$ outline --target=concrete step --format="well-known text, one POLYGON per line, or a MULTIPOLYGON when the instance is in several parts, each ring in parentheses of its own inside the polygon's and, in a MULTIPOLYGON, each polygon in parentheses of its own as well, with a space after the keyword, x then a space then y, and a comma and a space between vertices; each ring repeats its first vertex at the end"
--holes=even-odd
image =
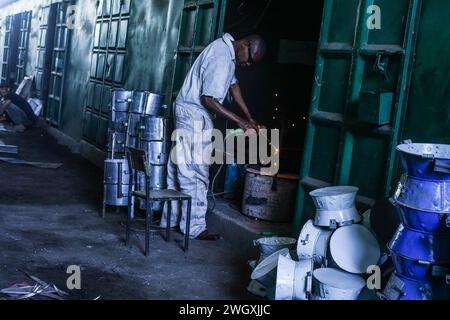
POLYGON ((241 251, 250 260, 259 258, 259 250, 253 245, 253 241, 263 237, 262 233, 270 233, 277 236, 290 236, 294 225, 287 223, 275 223, 252 219, 241 214, 238 208, 229 201, 219 198, 217 198, 215 208, 207 214, 207 224, 211 232, 218 233, 238 251, 241 251))

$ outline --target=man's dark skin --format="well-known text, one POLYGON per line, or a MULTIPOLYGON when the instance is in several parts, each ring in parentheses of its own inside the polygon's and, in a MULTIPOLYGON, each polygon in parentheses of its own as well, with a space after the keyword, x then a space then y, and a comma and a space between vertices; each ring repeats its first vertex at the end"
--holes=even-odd
MULTIPOLYGON (((239 85, 235 84, 230 87, 231 94, 237 104, 245 116, 245 119, 230 111, 212 97, 204 96, 201 97, 201 104, 211 112, 235 123, 242 129, 245 131, 253 129, 258 131, 258 126, 256 122, 252 117, 245 102, 239 85)), ((262 61, 266 50, 264 40, 258 36, 251 36, 246 38, 233 42, 236 58, 236 65, 243 68, 249 67, 253 64, 262 61)))

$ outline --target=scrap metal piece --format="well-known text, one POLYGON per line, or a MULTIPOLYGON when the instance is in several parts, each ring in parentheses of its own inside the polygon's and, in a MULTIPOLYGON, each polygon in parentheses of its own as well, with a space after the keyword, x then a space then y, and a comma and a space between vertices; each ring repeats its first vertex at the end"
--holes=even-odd
POLYGON ((2 157, 1 159, 0 157, 0 161, 6 162, 12 164, 17 164, 33 166, 38 168, 47 169, 57 169, 63 166, 63 164, 59 163, 50 163, 36 162, 32 162, 14 158, 6 158, 2 157))
POLYGON ((0 144, 0 153, 18 154, 18 146, 8 145, 0 144))

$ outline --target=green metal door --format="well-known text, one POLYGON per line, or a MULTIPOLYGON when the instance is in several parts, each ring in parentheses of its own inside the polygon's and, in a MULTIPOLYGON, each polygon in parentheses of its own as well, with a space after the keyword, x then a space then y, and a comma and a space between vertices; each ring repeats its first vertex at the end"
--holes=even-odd
POLYGON ((67 62, 71 33, 67 25, 67 17, 70 1, 64 1, 56 4, 56 22, 51 67, 51 72, 49 80, 49 87, 46 110, 46 119, 53 125, 59 127, 61 124, 61 120, 63 108, 63 99, 64 87, 65 73, 67 62))
POLYGON ((131 0, 102 0, 98 2, 97 17, 94 39, 94 46, 92 54, 91 63, 90 79, 88 91, 88 99, 85 111, 83 131, 83 138, 101 148, 106 148, 107 140, 108 121, 111 110, 111 99, 112 89, 118 87, 122 87, 123 83, 128 27, 130 16, 131 0))
POLYGON ((18 54, 17 58, 16 73, 15 85, 18 86, 22 81, 24 79, 27 60, 28 47, 30 30, 31 24, 31 11, 30 11, 20 13, 20 20, 19 39, 18 54))
POLYGON ((8 82, 9 80, 9 70, 10 48, 12 35, 13 17, 14 16, 7 16, 5 20, 5 21, 4 44, 3 49, 2 68, 1 77, 2 82, 8 82))
POLYGON ((200 54, 213 40, 222 35, 226 5, 226 0, 186 0, 184 6, 182 15, 179 39, 176 55, 176 65, 170 93, 172 101, 176 98, 186 76, 196 59, 200 54))
POLYGON ((421 0, 326 0, 325 3, 319 51, 317 59, 313 93, 302 168, 294 231, 298 232, 305 221, 313 215, 315 208, 308 194, 313 189, 334 185, 353 185, 360 188, 358 203, 360 207, 370 206, 375 201, 390 194, 396 158, 394 150, 399 141, 399 134, 403 119, 407 92, 410 81, 417 23, 420 14, 421 0))
POLYGON ((45 78, 44 74, 46 71, 46 64, 47 60, 46 53, 46 47, 48 43, 48 39, 50 36, 48 33, 49 24, 50 20, 50 12, 51 6, 43 6, 41 10, 40 19, 41 23, 39 31, 36 62, 35 73, 35 78, 36 96, 41 99, 44 98, 43 94, 44 88, 43 78, 45 78))

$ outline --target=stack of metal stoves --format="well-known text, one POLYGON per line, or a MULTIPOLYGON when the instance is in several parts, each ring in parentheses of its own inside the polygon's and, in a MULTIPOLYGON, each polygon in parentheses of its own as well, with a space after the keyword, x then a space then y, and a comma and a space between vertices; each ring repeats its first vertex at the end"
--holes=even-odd
POLYGON ((275 238, 261 239, 257 242, 261 249, 261 260, 252 273, 252 282, 249 287, 250 291, 256 294, 263 292, 269 297, 273 296, 278 300, 357 300, 366 284, 363 276, 370 267, 378 265, 380 258, 380 247, 376 239, 369 229, 361 224, 362 218, 356 208, 356 199, 358 188, 349 186, 341 186, 319 189, 310 193, 316 207, 316 215, 314 220, 310 220, 304 225, 297 242, 297 253, 290 252, 291 247, 296 241, 288 238, 275 238), (281 249, 267 257, 274 249, 281 249))
MULTIPOLYGON (((119 89, 113 91, 111 118, 108 133, 108 158, 105 162, 103 213, 104 215, 107 205, 119 207, 128 205, 129 177, 129 168, 125 150, 129 147, 142 149, 148 152, 150 169, 151 189, 161 189, 166 188, 167 165, 170 149, 169 123, 168 118, 170 113, 168 108, 163 103, 163 96, 144 91, 128 91, 119 89)), ((139 190, 145 190, 145 178, 142 174, 139 178, 139 190)))
POLYGON ((402 224, 397 231, 389 246, 396 271, 392 276, 383 293, 385 298, 392 300, 421 300, 450 299, 450 293, 450 145, 420 144, 406 143, 397 147, 402 157, 402 161, 407 173, 402 177, 392 201, 401 216, 402 224))

